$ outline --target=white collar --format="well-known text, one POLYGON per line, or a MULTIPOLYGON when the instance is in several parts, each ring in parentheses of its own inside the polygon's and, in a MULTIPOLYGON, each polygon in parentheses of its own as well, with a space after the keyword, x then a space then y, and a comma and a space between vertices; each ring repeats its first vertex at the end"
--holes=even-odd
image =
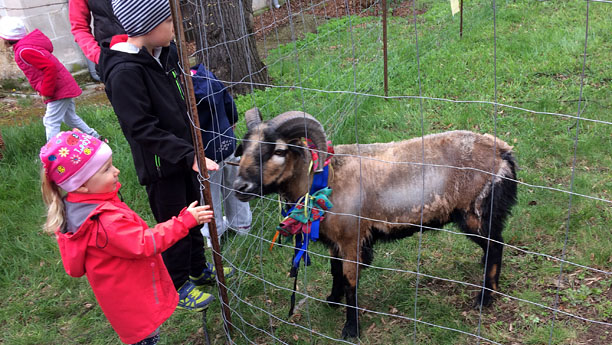
MULTIPOLYGON (((130 54, 138 54, 140 50, 141 49, 131 43, 125 42, 121 42, 114 44, 111 48, 111 50, 122 52, 130 54)), ((160 60, 159 58, 161 54, 163 47, 158 47, 154 48, 151 55, 157 61, 160 66, 162 65, 160 60)))
POLYGON ((126 42, 121 42, 114 44, 111 48, 111 50, 118 51, 131 54, 137 54, 140 50, 138 47, 130 43, 126 42))

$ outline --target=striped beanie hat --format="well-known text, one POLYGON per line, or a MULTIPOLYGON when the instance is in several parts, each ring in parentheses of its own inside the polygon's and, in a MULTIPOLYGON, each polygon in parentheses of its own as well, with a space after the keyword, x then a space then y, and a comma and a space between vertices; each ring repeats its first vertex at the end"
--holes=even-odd
POLYGON ((129 37, 133 37, 145 35, 151 31, 170 16, 171 12, 169 4, 169 0, 112 0, 112 8, 115 15, 125 30, 129 37))
POLYGON ((112 156, 112 151, 106 143, 94 137, 76 130, 59 133, 48 141, 48 143, 41 148, 39 156, 44 168, 45 174, 49 180, 57 184, 59 187, 68 192, 72 192, 79 188, 97 172, 108 160, 112 156))

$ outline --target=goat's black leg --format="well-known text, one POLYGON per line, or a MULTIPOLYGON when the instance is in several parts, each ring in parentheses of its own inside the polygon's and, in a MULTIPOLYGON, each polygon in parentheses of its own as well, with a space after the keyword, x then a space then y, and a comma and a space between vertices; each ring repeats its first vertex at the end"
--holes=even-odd
POLYGON ((497 291, 502 262, 503 246, 503 240, 501 233, 504 224, 498 220, 493 220, 490 225, 487 219, 481 219, 471 212, 467 213, 457 211, 452 214, 453 220, 464 232, 473 234, 478 236, 469 236, 469 238, 480 246, 484 252, 481 261, 484 266, 486 261, 484 288, 477 296, 474 302, 474 307, 479 307, 482 302, 482 306, 489 306, 493 301, 492 291, 497 291), (489 226, 491 230, 490 240, 488 240, 489 235, 489 226))
POLYGON ((359 336, 359 323, 358 319, 357 298, 357 286, 350 286, 348 283, 345 287, 345 293, 347 302, 346 313, 346 321, 344 327, 342 331, 342 338, 345 339, 351 338, 355 338, 359 336))
POLYGON ((474 307, 479 307, 482 302, 482 306, 489 306, 492 302, 493 299, 492 294, 493 291, 498 291, 499 278, 502 264, 503 246, 503 239, 500 233, 491 236, 490 241, 487 238, 471 236, 470 238, 482 248, 483 254, 481 261, 484 266, 486 261, 485 274, 485 281, 484 288, 477 296, 474 302, 474 307))
POLYGON ((482 289, 476 298, 475 303, 475 307, 479 307, 482 302, 482 306, 489 306, 492 301, 492 291, 498 291, 499 278, 502 264, 503 244, 496 241, 502 242, 501 235, 496 238, 492 238, 495 242, 482 239, 484 246, 483 250, 484 252, 482 260, 483 264, 486 262, 485 275, 485 289, 482 289), (486 242, 489 242, 489 249, 487 254, 486 247, 486 242))
POLYGON ((344 277, 342 266, 342 261, 339 259, 337 250, 331 250, 332 259, 330 259, 331 269, 332 279, 333 277, 332 285, 332 289, 331 293, 327 298, 327 302, 335 302, 333 303, 327 303, 332 307, 339 307, 336 303, 340 303, 345 292, 344 287, 346 284, 346 280, 344 277))
POLYGON ((342 338, 354 338, 359 336, 359 325, 357 303, 358 271, 359 269, 356 263, 356 253, 349 253, 343 258, 347 260, 342 262, 342 266, 344 277, 346 280, 344 286, 344 291, 346 299, 346 321, 342 333, 342 338))

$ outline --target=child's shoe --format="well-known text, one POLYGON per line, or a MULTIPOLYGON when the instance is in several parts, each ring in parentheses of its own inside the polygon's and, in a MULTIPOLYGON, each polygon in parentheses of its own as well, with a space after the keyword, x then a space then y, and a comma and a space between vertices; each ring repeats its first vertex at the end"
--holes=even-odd
MULTIPOLYGON (((189 278, 190 282, 191 282, 197 287, 201 286, 215 283, 216 279, 216 269, 213 263, 208 262, 206 266, 201 275, 197 277, 191 276, 189 278)), ((235 270, 233 267, 224 267, 223 269, 224 277, 227 278, 231 277, 234 274, 235 270)))
POLYGON ((179 302, 177 308, 186 310, 195 311, 201 311, 207 308, 210 303, 215 299, 212 295, 201 291, 197 289, 195 285, 188 279, 178 290, 179 296, 179 302))

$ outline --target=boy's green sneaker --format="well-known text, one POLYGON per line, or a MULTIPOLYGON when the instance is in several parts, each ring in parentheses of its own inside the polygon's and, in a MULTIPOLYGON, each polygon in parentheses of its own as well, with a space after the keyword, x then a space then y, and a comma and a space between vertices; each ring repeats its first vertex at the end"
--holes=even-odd
POLYGON ((201 291, 197 289, 195 285, 188 279, 178 290, 179 296, 179 302, 176 308, 183 309, 193 311, 201 311, 207 308, 210 303, 215 299, 212 295, 201 291))
MULTIPOLYGON (((189 279, 197 288, 201 286, 215 283, 216 279, 216 269, 213 263, 208 262, 205 268, 199 277, 190 276, 189 279)), ((233 267, 224 267, 223 272, 225 278, 229 278, 234 274, 235 270, 233 267)))

